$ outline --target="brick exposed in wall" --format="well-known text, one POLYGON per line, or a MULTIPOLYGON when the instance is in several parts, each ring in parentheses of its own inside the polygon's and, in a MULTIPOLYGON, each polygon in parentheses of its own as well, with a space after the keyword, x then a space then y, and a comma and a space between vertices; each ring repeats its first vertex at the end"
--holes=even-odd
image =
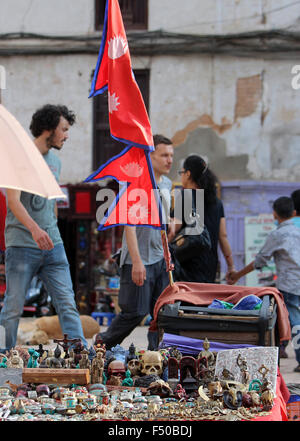
POLYGON ((197 119, 192 121, 185 127, 181 130, 177 131, 172 138, 173 145, 175 147, 184 143, 189 133, 194 132, 197 128, 202 127, 210 127, 219 134, 221 134, 232 127, 232 123, 229 122, 226 117, 222 117, 222 123, 219 125, 215 123, 210 115, 204 114, 197 119))
POLYGON ((261 99, 262 93, 262 79, 260 74, 257 75, 238 79, 236 87, 236 93, 235 116, 235 121, 239 118, 249 116, 255 112, 257 105, 261 99))

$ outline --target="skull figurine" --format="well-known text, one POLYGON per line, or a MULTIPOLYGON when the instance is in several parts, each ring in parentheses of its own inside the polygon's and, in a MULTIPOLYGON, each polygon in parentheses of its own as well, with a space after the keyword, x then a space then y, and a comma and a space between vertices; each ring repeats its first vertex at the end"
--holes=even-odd
POLYGON ((160 353, 156 351, 145 351, 141 358, 142 366, 141 372, 146 375, 156 375, 160 376, 162 374, 163 370, 163 359, 160 353))
POLYGON ((119 360, 114 360, 109 364, 108 369, 108 375, 110 376, 114 375, 116 376, 120 376, 123 380, 125 376, 125 366, 123 362, 119 360))
POLYGON ((128 365, 127 366, 130 372, 132 377, 135 376, 139 375, 139 374, 141 371, 141 361, 137 359, 132 359, 128 361, 128 365))

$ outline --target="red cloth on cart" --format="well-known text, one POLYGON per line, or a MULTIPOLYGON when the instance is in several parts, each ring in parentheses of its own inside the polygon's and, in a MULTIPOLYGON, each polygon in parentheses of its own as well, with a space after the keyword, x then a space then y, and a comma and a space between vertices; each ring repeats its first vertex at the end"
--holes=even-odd
POLYGON ((173 304, 177 301, 183 301, 198 306, 208 306, 215 299, 223 300, 230 303, 236 304, 241 298, 251 294, 261 297, 265 295, 273 296, 277 304, 277 322, 280 340, 291 340, 291 329, 289 321, 288 312, 282 294, 277 288, 269 287, 250 287, 230 285, 183 282, 177 282, 166 287, 157 300, 154 310, 154 316, 150 326, 151 330, 157 330, 157 317, 160 309, 166 304, 173 304))

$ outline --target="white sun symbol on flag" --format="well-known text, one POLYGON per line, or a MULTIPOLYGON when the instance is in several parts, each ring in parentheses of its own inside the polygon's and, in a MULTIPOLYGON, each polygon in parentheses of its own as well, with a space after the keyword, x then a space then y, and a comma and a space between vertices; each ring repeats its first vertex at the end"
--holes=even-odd
POLYGON ((130 162, 132 163, 128 163, 124 166, 120 166, 120 168, 127 176, 132 177, 140 177, 143 173, 143 167, 142 167, 136 162, 130 162))
POLYGON ((119 97, 116 96, 115 92, 112 94, 111 95, 109 91, 108 94, 108 103, 109 113, 113 113, 113 111, 117 111, 119 109, 116 107, 120 105, 120 102, 118 102, 119 98, 119 97))
POLYGON ((108 55, 110 59, 116 59, 121 57, 126 53, 128 49, 128 45, 127 41, 123 37, 119 35, 112 38, 108 43, 108 55))
POLYGON ((148 209, 146 206, 139 203, 136 203, 129 208, 128 212, 129 222, 135 224, 143 224, 147 223, 148 219, 148 209))

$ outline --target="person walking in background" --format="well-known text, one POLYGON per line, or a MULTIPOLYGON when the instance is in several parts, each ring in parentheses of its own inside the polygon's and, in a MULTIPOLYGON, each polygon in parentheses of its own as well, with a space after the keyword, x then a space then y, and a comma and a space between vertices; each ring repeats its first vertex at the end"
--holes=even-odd
MULTIPOLYGON (((197 155, 190 155, 185 160, 182 168, 179 172, 181 179, 183 189, 192 189, 193 200, 197 189, 204 189, 204 223, 209 233, 211 244, 211 248, 208 247, 200 251, 198 255, 187 260, 182 265, 177 262, 177 270, 175 267, 175 274, 176 280, 203 283, 215 283, 218 264, 218 244, 219 244, 227 264, 227 272, 234 270, 234 263, 230 244, 228 240, 223 203, 217 196, 217 178, 207 165, 203 158, 197 155)), ((173 219, 170 225, 168 237, 170 243, 176 235, 185 225, 184 219, 173 219)))
MULTIPOLYGON (((95 343, 105 343, 107 350, 121 343, 141 322, 146 315, 152 315, 156 300, 169 283, 169 278, 166 268, 162 244, 161 231, 150 227, 143 227, 125 226, 124 230, 120 260, 120 288, 118 301, 121 311, 113 320, 106 332, 100 332, 95 339, 95 343)), ((171 197, 172 182, 165 175, 169 173, 172 165, 174 152, 171 140, 162 135, 153 135, 155 149, 151 154, 151 160, 157 185, 160 191, 166 189, 171 197)), ((148 349, 153 350, 157 347, 157 336, 148 331, 148 349)))
MULTIPOLYGON (((294 225, 300 228, 300 189, 293 192, 292 191, 291 197, 293 201, 295 210, 294 217, 292 218, 294 225)), ((280 345, 280 358, 288 358, 288 355, 286 351, 286 347, 288 346, 289 342, 290 341, 282 341, 280 345)))
POLYGON ((295 213, 293 200, 289 197, 280 197, 273 202, 273 215, 278 224, 277 228, 268 235, 265 243, 253 261, 239 271, 234 271, 229 274, 227 280, 229 284, 234 284, 243 276, 256 269, 261 270, 273 256, 275 262, 277 275, 276 286, 283 296, 288 311, 293 340, 295 344, 294 348, 298 365, 293 371, 300 372, 300 268, 300 228, 294 225, 293 220, 295 213))
MULTIPOLYGON (((292 219, 294 225, 300 228, 300 189, 299 189, 292 192, 291 197, 293 201, 294 205, 295 211, 294 215, 292 219)), ((280 345, 280 353, 279 351, 280 358, 288 358, 288 355, 286 351, 286 347, 288 346, 289 342, 290 341, 282 341, 280 345)))
POLYGON ((292 192, 291 197, 293 201, 295 210, 295 214, 293 218, 293 224, 300 228, 300 189, 299 189, 292 192))
MULTIPOLYGON (((69 267, 64 247, 57 224, 57 210, 55 200, 49 200, 40 196, 17 190, 7 189, 7 212, 5 228, 5 242, 6 248, 5 255, 6 289, 3 306, 0 316, 0 323, 5 329, 7 350, 13 348, 16 344, 19 320, 23 312, 25 296, 34 275, 38 274, 45 285, 58 315, 63 334, 67 334, 70 339, 78 338, 87 348, 87 342, 84 337, 80 317, 76 305, 69 267)), ((52 149, 61 150, 68 137, 68 131, 75 121, 75 114, 65 106, 47 104, 36 111, 32 117, 30 128, 36 146, 44 158, 54 176, 58 181, 61 168, 61 161, 52 151, 52 149)))

